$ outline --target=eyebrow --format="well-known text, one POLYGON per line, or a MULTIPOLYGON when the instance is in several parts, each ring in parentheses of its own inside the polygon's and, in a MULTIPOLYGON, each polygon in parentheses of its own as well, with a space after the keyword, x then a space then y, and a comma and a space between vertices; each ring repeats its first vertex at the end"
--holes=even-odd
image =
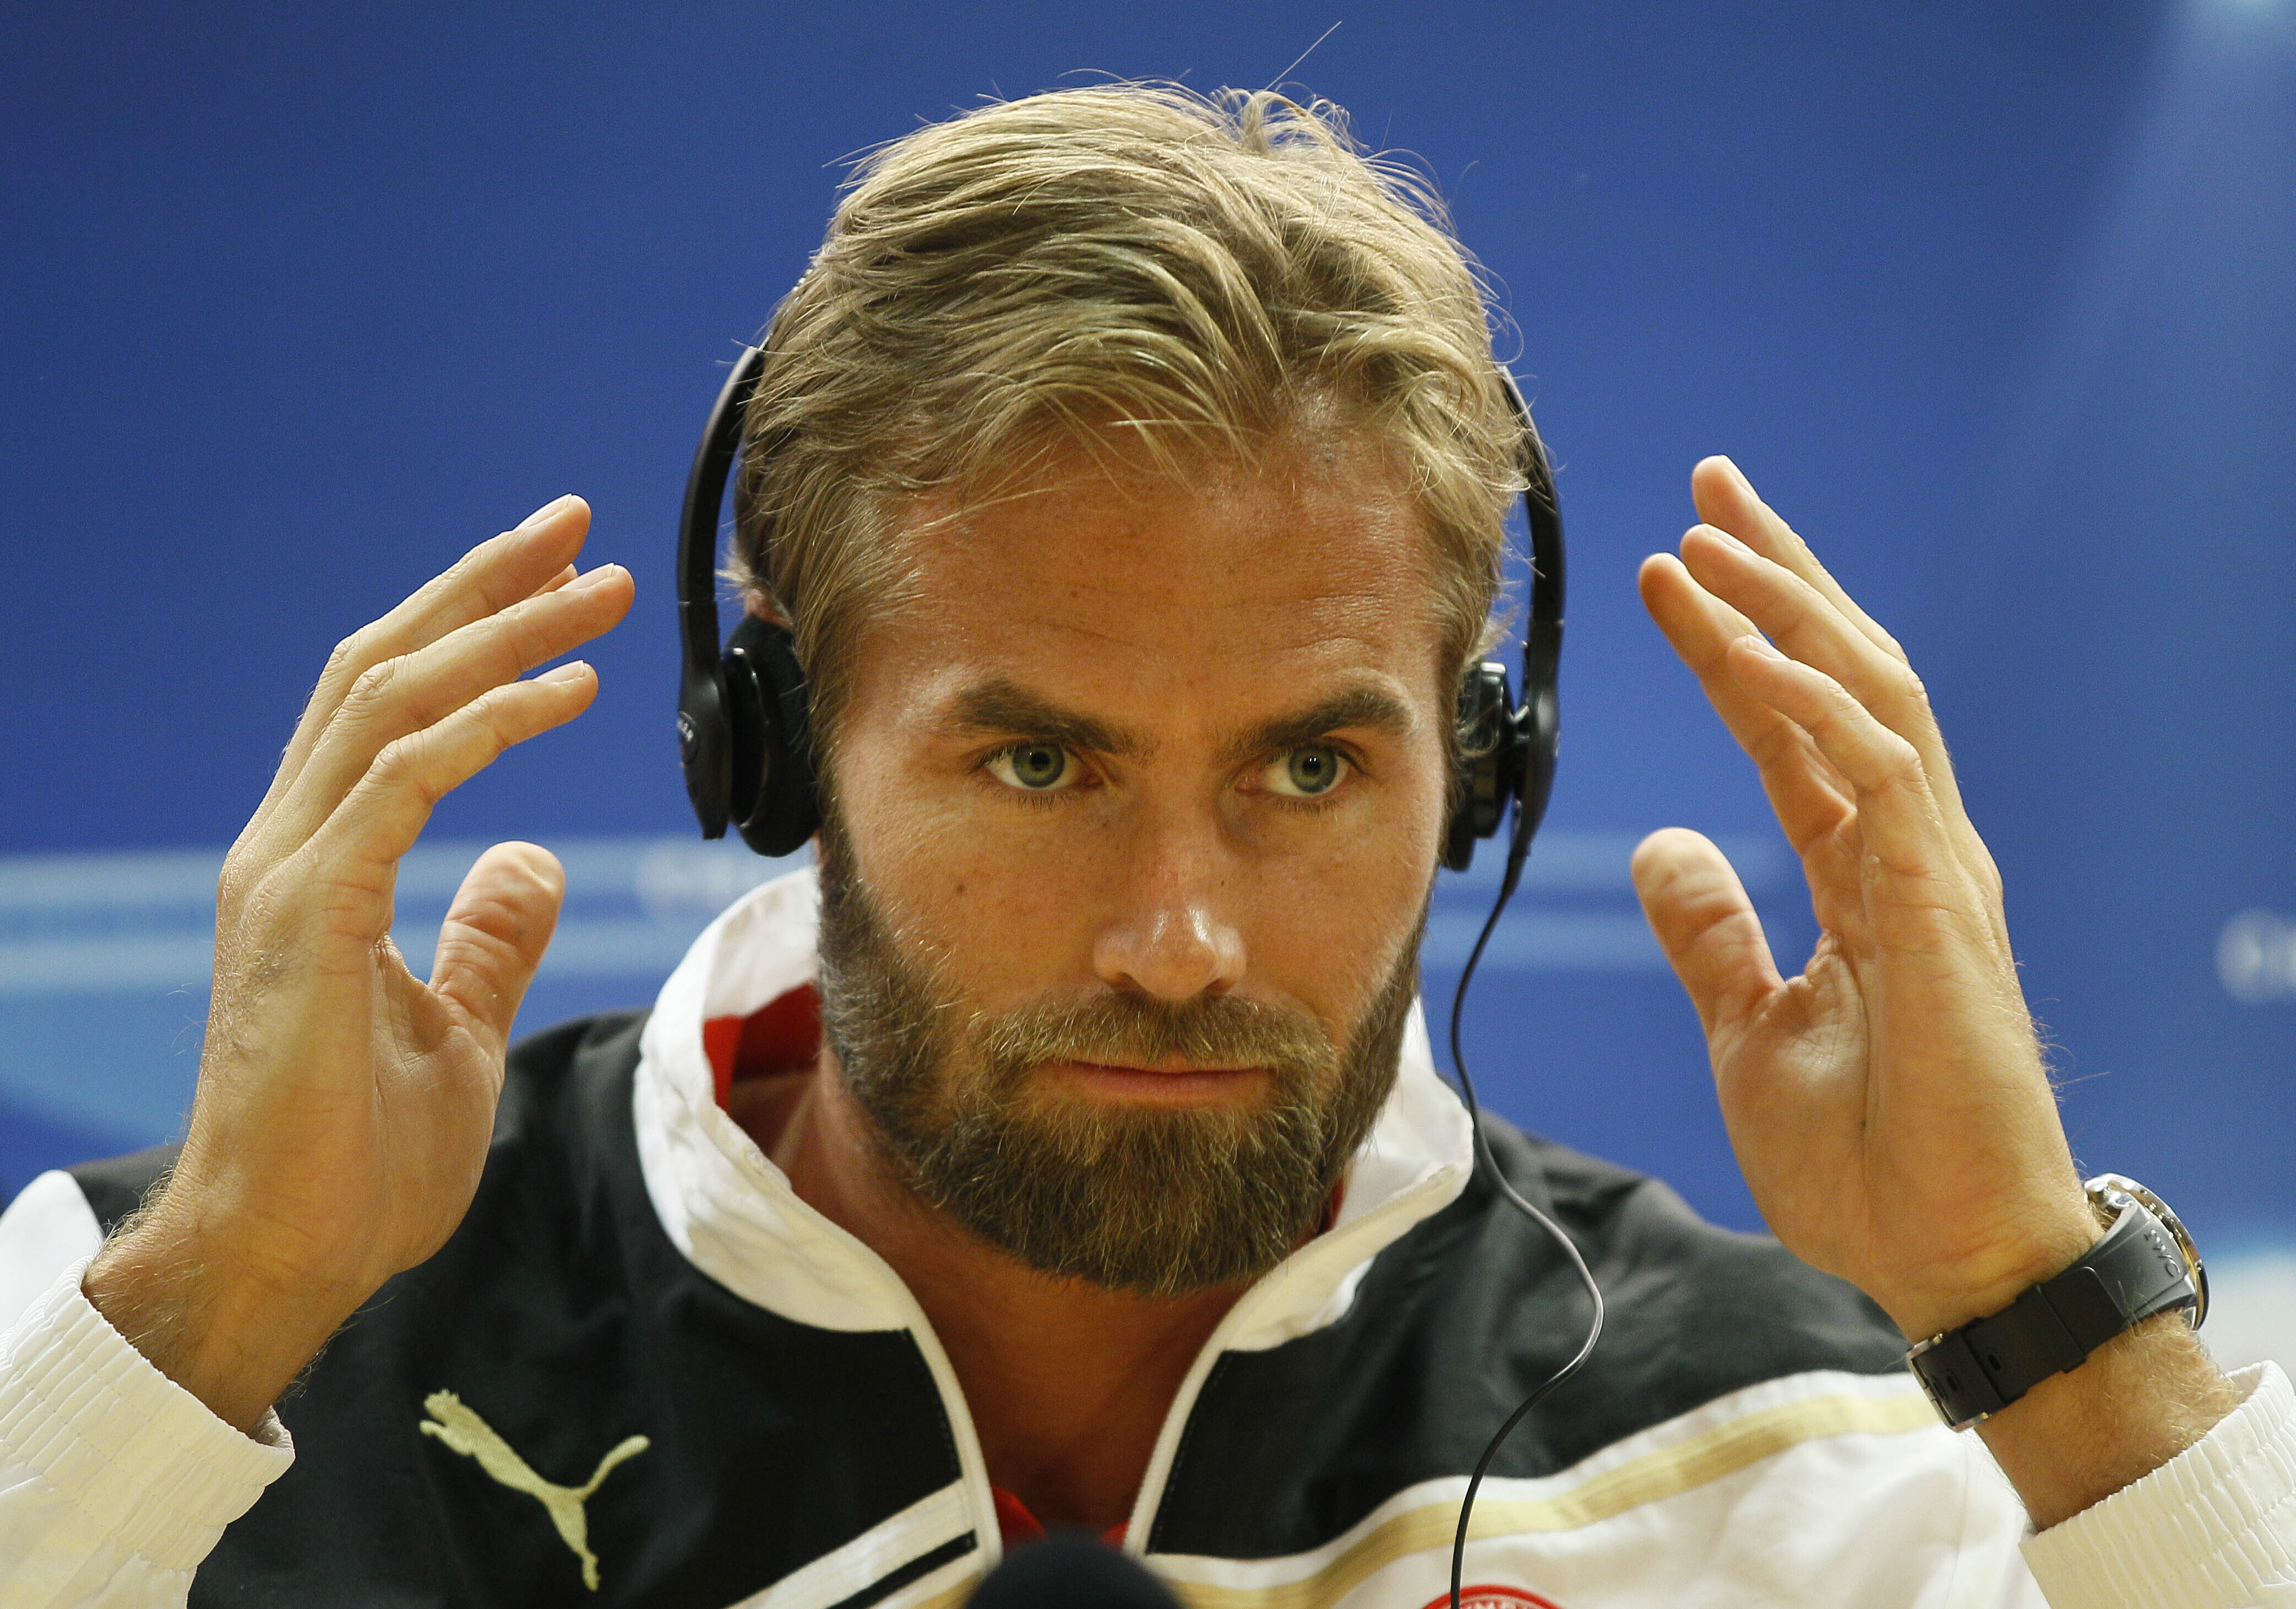
POLYGON ((1334 732, 1351 729, 1372 731, 1395 736, 1407 735, 1415 725, 1409 708, 1392 694, 1380 687, 1362 685, 1341 690, 1303 710, 1272 718, 1233 745, 1228 758, 1238 760, 1260 753, 1283 751, 1309 744, 1334 732))
POLYGON ((1000 677, 964 687, 955 698, 951 723, 959 728, 1041 740, 1086 751, 1129 756, 1147 746, 1139 735, 1078 711, 1066 710, 1000 677))
MULTIPOLYGON (((1066 709, 1006 679, 998 677, 964 688, 953 701, 952 724, 962 729, 1031 738, 1085 751, 1122 756, 1136 755, 1151 746, 1142 735, 1082 712, 1066 709)), ((1416 725, 1408 707, 1392 694, 1380 687, 1360 685, 1339 691, 1304 709, 1272 718, 1230 744, 1226 758, 1233 761, 1311 743, 1334 732, 1354 728, 1404 736, 1416 725)))

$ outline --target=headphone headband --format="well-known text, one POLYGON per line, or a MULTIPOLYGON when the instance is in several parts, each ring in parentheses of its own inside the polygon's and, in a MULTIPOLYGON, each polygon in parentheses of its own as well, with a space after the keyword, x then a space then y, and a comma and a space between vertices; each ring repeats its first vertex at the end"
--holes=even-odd
POLYGON ((1516 379, 1502 365, 1499 372, 1505 396, 1521 427, 1521 468, 1525 481, 1524 505, 1529 548, 1531 590, 1525 623, 1522 675, 1523 702, 1513 720, 1526 748, 1525 775, 1517 796, 1515 826, 1509 843, 1509 880, 1516 879, 1551 796, 1559 735, 1556 692, 1564 622, 1566 567, 1563 529, 1551 464, 1516 379))
POLYGON ((678 731, 680 758, 688 793, 706 839, 722 838, 733 812, 734 787, 726 669, 720 649, 716 581, 717 533, 724 489, 738 451, 746 402, 764 364, 763 348, 746 349, 718 394, 691 468, 681 513, 677 567, 677 598, 681 653, 678 731))

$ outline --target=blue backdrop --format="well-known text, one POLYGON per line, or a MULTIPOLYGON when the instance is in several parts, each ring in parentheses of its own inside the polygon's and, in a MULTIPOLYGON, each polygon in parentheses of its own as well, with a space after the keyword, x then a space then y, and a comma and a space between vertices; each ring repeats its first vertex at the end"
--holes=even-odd
MULTIPOLYGON (((559 847, 574 875, 570 921, 525 1021, 647 999, 688 935, 765 865, 693 841, 670 755, 672 521, 693 439, 727 360, 800 270, 834 197, 841 157, 957 107, 1108 72, 1255 86, 1289 76, 1348 105, 1371 144, 1417 152, 1520 325, 1513 357, 1558 456, 1574 567, 1562 768, 1546 841, 1468 1030, 1494 1104, 1527 1123, 1670 1178, 1710 1216, 1755 1224, 1718 1127, 1694 1022, 1635 915, 1624 856, 1648 828, 1694 825, 1736 850, 1784 952, 1807 950, 1808 909, 1751 774, 1635 602, 1632 567, 1687 523, 1686 470, 1707 451, 1732 453, 1915 657, 1943 713, 1974 815, 2002 861, 2030 992, 2055 1043, 2080 1156, 2147 1178, 2259 1278, 2244 1310, 2296 1339, 2296 737, 2286 472, 2296 413, 2296 0, 1866 5, 1174 4, 1151 8, 961 4, 19 6, 0 62, 5 201, 0 762, 0 1180, 178 1129, 197 1064, 215 864, 255 801, 327 648, 480 538, 569 488, 596 508, 592 553, 635 570, 640 606, 594 654, 605 686, 595 710, 452 797, 406 881, 402 934, 418 965, 453 881, 483 841, 514 833, 559 847)), ((1435 997, 1481 889, 1445 891, 1426 957, 1435 997)))

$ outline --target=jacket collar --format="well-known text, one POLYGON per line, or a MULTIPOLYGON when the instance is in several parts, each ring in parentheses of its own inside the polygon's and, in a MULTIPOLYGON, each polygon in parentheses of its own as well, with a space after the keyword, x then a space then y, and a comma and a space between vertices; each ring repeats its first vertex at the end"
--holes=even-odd
MULTIPOLYGON (((702 1028, 709 1018, 744 1016, 814 979, 819 899, 810 867, 765 883, 732 906, 702 933, 665 985, 643 1034, 634 1097, 640 1161, 650 1198, 671 1242, 701 1271, 748 1301, 800 1323, 838 1330, 928 1329, 907 1288, 873 1252, 800 1200, 783 1173, 718 1104, 702 1028)), ((1403 1044, 1398 1081, 1370 1136, 1349 1166, 1341 1208, 1332 1226, 1294 1252, 1253 1287, 1222 1324, 1210 1350, 1263 1350, 1332 1322, 1345 1313, 1374 1255, 1458 1195, 1472 1170, 1471 1134, 1464 1108, 1434 1071, 1422 1008, 1414 1002, 1403 1044)))

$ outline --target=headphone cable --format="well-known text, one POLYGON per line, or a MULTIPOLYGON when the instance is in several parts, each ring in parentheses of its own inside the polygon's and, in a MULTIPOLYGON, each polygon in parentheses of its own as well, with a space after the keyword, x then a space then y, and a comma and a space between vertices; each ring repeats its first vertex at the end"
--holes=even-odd
POLYGON ((1461 1020, 1464 999, 1480 958, 1518 885, 1529 847, 1529 833, 1518 832, 1518 842, 1511 847, 1501 890, 1466 961, 1453 1000, 1448 1037, 1453 1064, 1471 1124, 1476 1166, 1508 1203, 1543 1229, 1562 1251, 1588 1293, 1593 1317, 1585 1339, 1576 1354, 1529 1395, 1505 1420, 1484 1449, 1468 1484, 1461 1505, 1451 1561, 1449 1609, 1460 1609, 1464 1553, 1474 1500, 1491 1465, 1508 1435, 1536 1408, 1582 1368, 1603 1334, 1605 1317, 1604 1299, 1581 1252, 1567 1233, 1548 1215, 1521 1195, 1502 1172, 1484 1131, 1479 1104, 1461 1044, 1461 1020))

